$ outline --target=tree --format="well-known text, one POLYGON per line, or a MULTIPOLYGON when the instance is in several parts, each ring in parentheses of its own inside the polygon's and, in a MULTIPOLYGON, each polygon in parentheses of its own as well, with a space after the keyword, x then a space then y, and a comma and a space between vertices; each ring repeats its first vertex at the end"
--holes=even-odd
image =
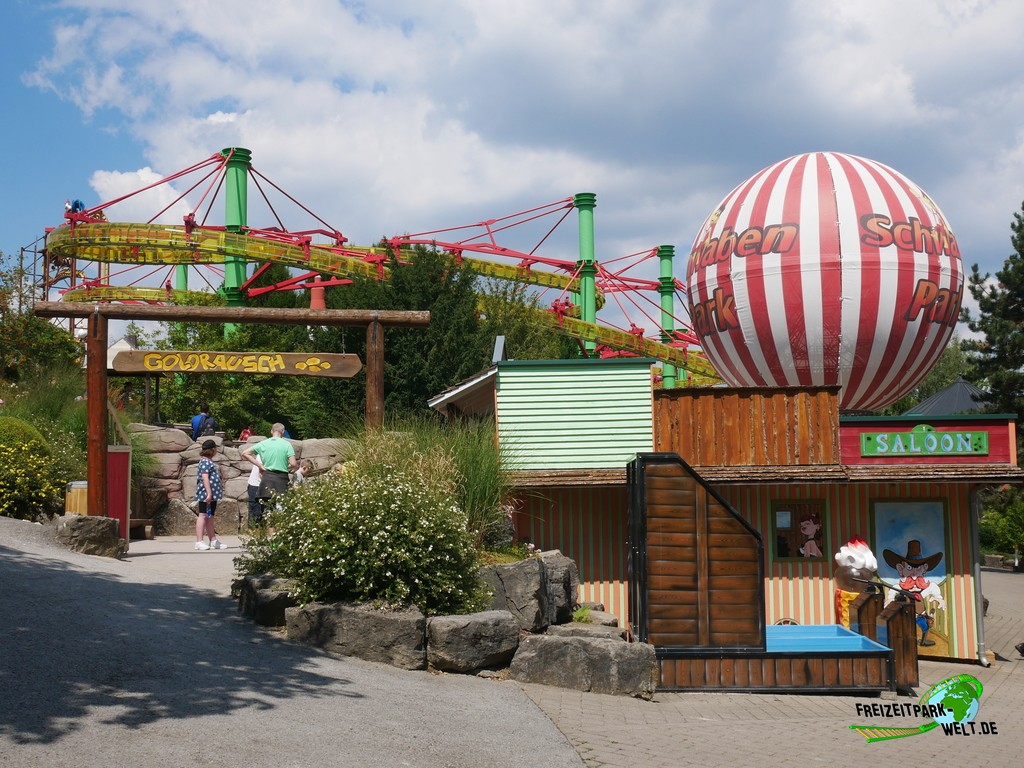
POLYGON ((1019 422, 1024 420, 1024 216, 1020 213, 1014 213, 1011 242, 1015 251, 1006 259, 1002 268, 995 273, 995 281, 991 281, 988 273, 982 275, 977 264, 973 265, 968 287, 979 308, 979 316, 974 319, 965 308, 962 316, 972 331, 983 334, 983 339, 965 341, 965 348, 972 353, 971 361, 990 392, 987 401, 993 411, 1016 414, 1019 422))
POLYGON ((81 345, 70 333, 31 313, 32 291, 30 275, 20 266, 7 266, 4 256, 0 251, 0 378, 13 382, 22 380, 29 376, 56 366, 77 364, 81 361, 83 350, 81 345))
POLYGON ((505 346, 510 359, 525 360, 563 359, 579 357, 579 346, 572 338, 560 333, 553 332, 550 326, 537 320, 537 313, 546 311, 540 304, 536 296, 530 294, 526 285, 493 279, 485 280, 480 293, 478 303, 481 314, 481 325, 485 339, 505 336, 505 346))
MULTIPOLYGON (((328 308, 406 310, 425 310, 431 313, 430 325, 425 329, 388 329, 385 333, 385 408, 392 415, 425 412, 429 398, 482 369, 489 360, 493 341, 481 333, 477 309, 477 276, 468 266, 456 264, 449 255, 419 246, 412 261, 400 262, 392 259, 389 265, 390 277, 386 282, 356 277, 352 285, 327 289, 325 298, 328 308)), ((350 379, 305 379, 297 386, 307 404, 318 406, 305 410, 322 428, 329 423, 334 431, 343 431, 352 424, 361 422, 365 411, 365 371, 350 379)), ((314 348, 320 352, 357 354, 365 363, 366 333, 363 327, 331 327, 312 330, 314 348)))

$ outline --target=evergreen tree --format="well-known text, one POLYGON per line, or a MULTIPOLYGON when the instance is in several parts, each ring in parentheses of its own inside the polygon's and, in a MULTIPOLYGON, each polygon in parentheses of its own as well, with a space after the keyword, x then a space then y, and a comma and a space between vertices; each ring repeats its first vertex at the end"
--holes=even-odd
POLYGON ((965 341, 965 348, 972 353, 972 362, 990 392, 987 401, 992 411, 1017 414, 1018 422, 1024 421, 1024 216, 1020 213, 1014 213, 1011 242, 1015 251, 1006 259, 1002 268, 995 273, 995 281, 991 281, 988 273, 982 275, 977 264, 973 265, 968 287, 979 308, 979 316, 974 319, 965 308, 962 316, 972 331, 983 334, 984 339, 965 341))

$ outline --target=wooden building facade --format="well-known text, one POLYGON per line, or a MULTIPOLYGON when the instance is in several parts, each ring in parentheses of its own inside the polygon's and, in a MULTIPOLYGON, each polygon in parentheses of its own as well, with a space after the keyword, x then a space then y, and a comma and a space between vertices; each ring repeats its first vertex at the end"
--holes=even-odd
POLYGON ((978 574, 977 514, 980 489, 1024 481, 1024 472, 1017 466, 1015 423, 1008 415, 940 417, 848 417, 839 413, 836 388, 747 389, 722 387, 655 390, 649 360, 622 359, 613 361, 554 361, 537 364, 499 363, 490 379, 500 442, 512 445, 517 461, 517 533, 543 549, 559 549, 580 565, 581 601, 601 602, 625 624, 629 621, 626 465, 635 454, 651 451, 678 454, 716 494, 735 509, 765 539, 763 571, 765 623, 830 624, 834 622, 834 553, 855 535, 865 538, 879 560, 879 577, 896 584, 900 565, 928 563, 928 578, 939 590, 922 654, 974 661, 984 652, 978 574), (583 441, 576 439, 571 403, 590 414, 583 441), (649 417, 649 443, 640 422, 649 417))

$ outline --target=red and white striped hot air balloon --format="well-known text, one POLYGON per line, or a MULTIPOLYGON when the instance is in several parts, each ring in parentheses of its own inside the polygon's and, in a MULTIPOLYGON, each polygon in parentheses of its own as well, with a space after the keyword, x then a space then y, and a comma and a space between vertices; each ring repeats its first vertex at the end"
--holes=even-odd
POLYGON ((769 166, 735 188, 705 221, 692 247, 687 272, 691 321, 708 358, 725 381, 736 386, 800 386, 841 385, 840 408, 873 411, 909 392, 933 366, 951 336, 960 311, 964 278, 957 240, 938 207, 918 186, 896 171, 880 163, 847 154, 822 152, 798 155, 769 166))

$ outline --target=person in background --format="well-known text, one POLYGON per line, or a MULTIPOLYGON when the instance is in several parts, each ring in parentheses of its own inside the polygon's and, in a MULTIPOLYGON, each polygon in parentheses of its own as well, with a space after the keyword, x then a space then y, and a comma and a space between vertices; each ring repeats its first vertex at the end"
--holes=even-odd
POLYGON ((200 460, 197 471, 196 498, 198 505, 196 525, 196 550, 222 549, 228 548, 218 538, 215 530, 214 519, 217 503, 222 497, 222 485, 220 475, 213 458, 217 451, 217 444, 213 439, 203 441, 200 454, 200 460), (209 545, 203 539, 205 534, 209 539, 209 545))
POLYGON ((259 493, 261 482, 261 471, 257 466, 253 465, 247 484, 248 514, 248 525, 249 529, 262 526, 263 522, 263 507, 259 498, 259 493))
POLYGON ((308 459, 302 459, 299 463, 298 469, 294 473, 292 480, 292 485, 301 485, 308 479, 314 468, 313 462, 308 459))
POLYGON ((211 435, 215 433, 217 428, 217 422, 210 414, 210 407, 207 403, 203 403, 198 414, 192 417, 192 436, 193 440, 197 441, 204 435, 211 435))
POLYGON ((243 443, 247 441, 253 434, 253 425, 249 424, 241 431, 238 437, 238 441, 243 443))
POLYGON ((241 453, 241 457, 255 465, 261 473, 261 481, 258 497, 262 505, 262 512, 264 516, 268 500, 274 495, 283 493, 287 490, 289 482, 289 472, 297 469, 298 465, 295 455, 294 447, 282 437, 285 430, 283 424, 275 423, 271 428, 271 437, 260 442, 246 446, 241 453))

